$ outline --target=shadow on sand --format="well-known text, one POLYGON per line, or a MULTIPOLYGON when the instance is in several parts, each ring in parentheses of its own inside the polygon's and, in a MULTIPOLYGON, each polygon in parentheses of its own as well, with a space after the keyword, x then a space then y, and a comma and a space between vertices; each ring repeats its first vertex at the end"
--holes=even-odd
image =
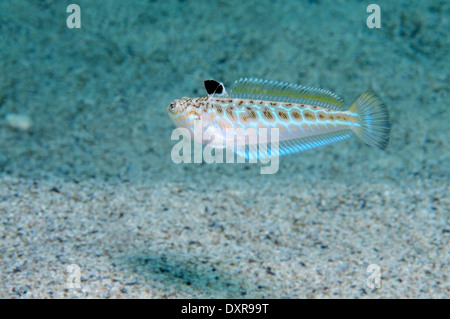
POLYGON ((199 256, 184 256, 171 253, 166 253, 162 254, 153 254, 133 256, 125 258, 125 263, 132 267, 130 270, 134 273, 144 277, 146 282, 151 282, 156 285, 160 289, 167 291, 167 297, 171 297, 171 294, 175 292, 187 297, 232 298, 242 298, 247 295, 246 282, 245 278, 240 274, 233 275, 225 270, 221 264, 217 262, 212 262, 209 257, 199 256))

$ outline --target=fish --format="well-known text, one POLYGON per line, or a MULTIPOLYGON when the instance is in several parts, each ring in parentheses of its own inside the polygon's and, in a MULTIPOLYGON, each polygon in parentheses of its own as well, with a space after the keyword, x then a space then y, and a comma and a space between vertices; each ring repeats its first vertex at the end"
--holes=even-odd
POLYGON ((190 131, 196 142, 220 148, 239 144, 238 140, 257 147, 261 143, 260 139, 240 139, 229 132, 254 130, 258 136, 260 131, 269 132, 267 137, 261 140, 265 142, 271 140, 272 129, 277 129, 278 148, 263 149, 252 147, 233 147, 233 151, 239 156, 248 159, 288 155, 313 149, 345 140, 355 135, 371 147, 383 150, 387 148, 390 138, 390 122, 388 107, 375 92, 370 89, 358 97, 350 107, 345 107, 343 99, 336 94, 328 90, 289 83, 256 78, 240 78, 234 84, 229 94, 221 82, 211 79, 204 82, 207 96, 194 98, 184 97, 174 100, 168 107, 169 116, 176 126, 186 128, 190 131), (194 125, 200 121, 202 125, 201 134, 195 134, 194 125), (208 129, 213 138, 205 139, 204 134, 208 129))

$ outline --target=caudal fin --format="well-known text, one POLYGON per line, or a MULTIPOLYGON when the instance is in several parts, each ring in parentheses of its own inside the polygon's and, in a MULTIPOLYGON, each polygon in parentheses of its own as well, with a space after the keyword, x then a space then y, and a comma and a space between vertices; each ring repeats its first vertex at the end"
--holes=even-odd
POLYGON ((385 150, 388 145, 390 137, 390 124, 389 115, 387 107, 379 97, 373 90, 369 90, 360 96, 351 107, 350 111, 358 113, 360 121, 360 125, 353 130, 364 142, 370 146, 385 150))

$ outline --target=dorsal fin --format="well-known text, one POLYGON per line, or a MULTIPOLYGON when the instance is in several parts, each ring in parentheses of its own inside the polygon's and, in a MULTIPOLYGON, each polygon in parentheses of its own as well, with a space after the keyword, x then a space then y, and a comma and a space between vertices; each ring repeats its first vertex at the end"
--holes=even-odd
POLYGON ((264 100, 282 102, 312 105, 329 108, 335 110, 343 110, 343 101, 341 97, 327 90, 316 88, 307 87, 295 84, 252 78, 241 78, 235 82, 232 90, 229 95, 231 98, 250 99, 264 100))
POLYGON ((209 96, 225 97, 228 95, 223 84, 223 83, 217 81, 212 79, 210 79, 204 81, 204 85, 208 95, 209 96))

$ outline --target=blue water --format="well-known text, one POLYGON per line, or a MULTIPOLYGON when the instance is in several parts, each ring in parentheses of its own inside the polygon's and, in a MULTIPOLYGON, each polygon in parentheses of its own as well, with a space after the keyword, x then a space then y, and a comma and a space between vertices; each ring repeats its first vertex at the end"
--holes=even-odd
MULTIPOLYGON (((425 198, 435 198, 433 207, 438 207, 439 226, 427 225, 424 233, 433 233, 441 244, 448 244, 449 120, 449 1, 379 1, 381 28, 368 28, 367 1, 137 1, 76 1, 81 10, 81 28, 68 28, 66 8, 72 1, 1 1, 0 7, 0 177, 37 182, 118 184, 130 182, 149 187, 156 185, 176 185, 190 190, 193 198, 183 199, 186 207, 206 196, 209 207, 232 208, 219 194, 237 187, 240 199, 251 200, 245 209, 250 214, 258 214, 270 205, 270 220, 277 225, 277 214, 289 207, 285 191, 291 189, 312 190, 320 203, 322 195, 330 202, 342 203, 328 194, 336 184, 354 189, 361 183, 393 187, 388 199, 377 203, 375 211, 384 211, 389 203, 399 204, 397 192, 403 194, 413 188, 425 198), (389 107, 392 127, 390 145, 385 152, 372 149, 355 138, 304 153, 282 157, 277 174, 265 176, 260 174, 260 164, 175 164, 171 159, 171 150, 175 143, 169 138, 174 127, 167 114, 167 106, 177 98, 205 96, 203 81, 212 77, 228 86, 241 77, 257 77, 328 89, 343 97, 348 106, 368 88, 373 88, 389 107), (24 130, 7 120, 11 114, 23 116, 32 125, 24 130), (263 185, 264 193, 251 193, 263 185), (269 198, 279 204, 268 204, 269 198)), ((237 288, 230 296, 307 297, 306 293, 294 294, 292 290, 276 293, 244 294, 237 288)), ((167 204, 169 211, 182 209, 173 205, 178 195, 162 193, 161 201, 167 204)), ((158 278, 165 286, 185 285, 169 274, 158 278)), ((448 296, 448 278, 447 282, 447 290, 429 288, 425 296, 448 296)), ((204 288, 200 279, 184 296, 195 295, 204 288)), ((156 265, 169 264, 175 275, 183 271, 175 268, 176 262, 164 262, 153 256, 156 265)), ((239 242, 230 239, 219 244, 239 247, 239 242)), ((187 271, 193 279, 201 267, 194 266, 187 271)), ((154 280, 152 273, 156 266, 150 266, 148 281, 154 280)), ((217 296, 220 289, 207 292, 207 296, 217 296)), ((240 225, 238 214, 228 217, 240 225)), ((6 200, 2 207, 6 212, 11 207, 6 200)), ((334 241, 344 240, 334 231, 334 241)), ((425 286, 432 287, 431 279, 425 279, 425 286)), ((365 216, 364 207, 356 215, 365 216)), ((446 260, 435 256, 438 263, 446 260)), ((187 259, 196 261, 195 254, 187 259)), ((206 270, 207 277, 215 272, 206 270)), ((361 263, 371 263, 361 257, 361 263)), ((343 260, 349 252, 343 251, 343 260)))

